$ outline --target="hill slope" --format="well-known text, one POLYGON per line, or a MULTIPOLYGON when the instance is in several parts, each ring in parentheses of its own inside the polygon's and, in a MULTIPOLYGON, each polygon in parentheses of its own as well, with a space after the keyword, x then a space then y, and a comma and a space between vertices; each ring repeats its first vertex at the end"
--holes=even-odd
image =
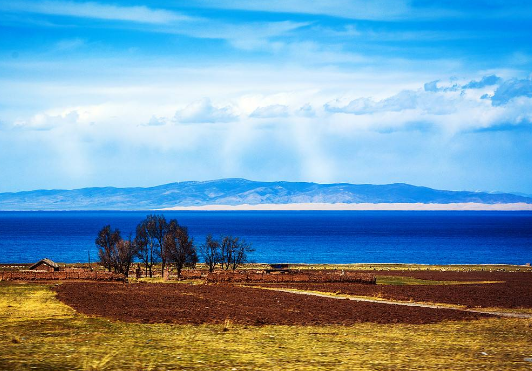
POLYGON ((363 184, 359 185, 346 183, 324 184, 297 182, 258 182, 241 179, 224 179, 219 180, 196 182, 181 182, 146 188, 87 188, 72 190, 41 190, 12 193, 0 193, 0 210, 141 210, 158 209, 179 206, 262 204, 317 203, 432 203, 441 204, 470 202, 489 204, 512 203, 525 203, 532 204, 532 198, 512 194, 438 190, 404 184, 375 185, 363 184))

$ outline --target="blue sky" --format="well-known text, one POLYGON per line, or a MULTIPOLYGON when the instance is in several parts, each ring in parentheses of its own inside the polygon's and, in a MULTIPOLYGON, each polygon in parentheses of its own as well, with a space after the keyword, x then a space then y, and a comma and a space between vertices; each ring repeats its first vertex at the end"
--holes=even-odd
POLYGON ((405 182, 439 189, 532 192, 532 3, 524 1, 465 1, 258 0, 118 1, 108 2, 1 0, 0 13, 0 192, 48 188, 74 188, 92 186, 148 186, 177 181, 240 177, 256 180, 374 183, 405 182))

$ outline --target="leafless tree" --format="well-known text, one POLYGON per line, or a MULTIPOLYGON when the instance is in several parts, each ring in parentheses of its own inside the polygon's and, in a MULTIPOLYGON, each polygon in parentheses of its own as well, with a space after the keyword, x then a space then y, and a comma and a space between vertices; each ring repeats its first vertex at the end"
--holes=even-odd
POLYGON ((118 229, 112 230, 111 229, 110 225, 106 225, 99 231, 95 242, 98 247, 98 253, 100 261, 100 264, 104 266, 110 272, 114 265, 116 257, 116 247, 117 243, 121 240, 120 232, 118 229))
POLYGON ((136 254, 136 246, 130 235, 129 240, 120 239, 116 245, 116 250, 114 266, 115 268, 115 272, 124 274, 127 277, 129 274, 130 267, 136 254))
POLYGON ((221 263, 222 269, 228 270, 230 269, 235 270, 241 265, 247 262, 248 258, 247 254, 254 251, 250 244, 249 244, 237 237, 226 236, 222 238, 220 246, 221 263))
POLYGON ((232 256, 233 252, 231 247, 231 243, 232 237, 230 236, 224 236, 226 237, 221 237, 220 250, 220 265, 222 270, 228 270, 230 266, 232 260, 232 256))
POLYGON ((127 276, 129 272, 129 268, 133 260, 135 253, 135 244, 131 241, 131 237, 127 240, 122 240, 119 229, 112 230, 108 224, 101 229, 95 242, 99 247, 98 254, 102 265, 110 271, 113 269, 115 273, 121 273, 127 276))
POLYGON ((157 247, 154 240, 150 237, 148 224, 146 219, 137 225, 136 230, 136 235, 134 241, 136 248, 136 256, 140 259, 144 266, 145 270, 145 276, 153 277, 152 267, 157 261, 158 256, 157 253, 157 247))
POLYGON ((150 239, 152 244, 156 247, 156 254, 160 257, 162 266, 161 274, 163 274, 166 264, 166 260, 167 256, 165 242, 165 236, 168 231, 168 223, 163 215, 149 215, 146 219, 147 230, 149 239, 150 239))
POLYGON ((165 245, 167 262, 174 265, 176 269, 178 277, 181 277, 181 272, 184 267, 194 267, 198 261, 197 253, 193 241, 189 236, 187 228, 180 226, 175 220, 171 220, 168 230, 165 236, 165 245))
POLYGON ((212 235, 208 235, 204 244, 200 246, 200 252, 203 258, 205 263, 209 268, 209 272, 213 272, 217 264, 221 263, 220 242, 214 239, 212 235))

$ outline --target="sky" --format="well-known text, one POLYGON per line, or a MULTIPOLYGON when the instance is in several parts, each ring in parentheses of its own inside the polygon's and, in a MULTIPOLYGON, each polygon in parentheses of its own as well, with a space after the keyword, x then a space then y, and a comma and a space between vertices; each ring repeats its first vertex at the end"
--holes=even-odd
POLYGON ((58 188, 151 186, 179 181, 242 177, 262 181, 294 181, 368 183, 407 183, 440 189, 532 193, 532 2, 509 0, 432 1, 408 0, 261 0, 111 1, 1 0, 0 5, 0 192, 58 188))

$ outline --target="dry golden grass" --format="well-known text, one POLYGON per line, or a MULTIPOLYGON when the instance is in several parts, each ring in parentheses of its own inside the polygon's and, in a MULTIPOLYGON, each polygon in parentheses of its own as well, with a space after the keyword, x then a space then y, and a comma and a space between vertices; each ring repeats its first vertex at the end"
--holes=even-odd
POLYGON ((390 325, 364 324, 349 327, 337 326, 278 326, 248 327, 235 325, 228 321, 222 325, 195 326, 130 324, 83 316, 56 300, 48 285, 1 283, 0 288, 0 331, 2 335, 0 350, 0 369, 15 370, 39 369, 44 370, 162 370, 170 369, 235 370, 313 370, 318 369, 351 370, 408 370, 412 369, 489 370, 531 369, 532 363, 524 359, 532 358, 532 320, 492 319, 469 322, 451 322, 428 325, 390 325))

